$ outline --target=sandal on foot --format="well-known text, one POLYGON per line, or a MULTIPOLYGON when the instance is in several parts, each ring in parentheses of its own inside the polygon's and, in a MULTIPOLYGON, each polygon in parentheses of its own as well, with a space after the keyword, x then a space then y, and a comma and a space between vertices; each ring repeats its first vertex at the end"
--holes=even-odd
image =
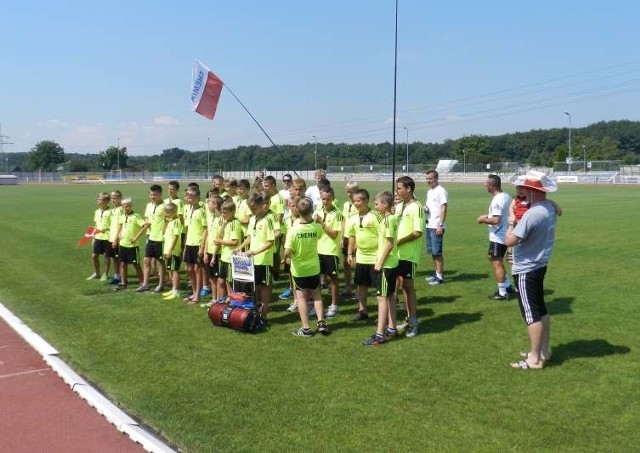
POLYGON ((525 370, 523 371, 532 370, 539 370, 543 368, 541 367, 531 367, 527 361, 525 360, 521 360, 519 361, 510 363, 511 368, 514 369, 525 370))

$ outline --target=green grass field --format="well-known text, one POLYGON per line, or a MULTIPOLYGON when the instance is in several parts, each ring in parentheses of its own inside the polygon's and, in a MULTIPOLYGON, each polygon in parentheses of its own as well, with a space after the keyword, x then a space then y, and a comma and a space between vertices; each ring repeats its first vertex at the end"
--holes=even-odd
MULTIPOLYGON (((640 334, 638 312, 640 187, 580 187, 563 185, 553 197, 565 209, 557 230, 556 245, 546 278, 547 300, 552 317, 552 360, 543 371, 515 371, 508 367, 528 345, 525 328, 515 301, 497 303, 486 298, 496 289, 486 257, 487 231, 474 220, 487 209, 490 198, 482 185, 449 185, 450 206, 445 245, 445 285, 430 288, 423 279, 431 270, 431 260, 424 257, 418 282, 420 335, 412 339, 402 338, 377 348, 365 348, 360 342, 374 332, 375 320, 362 324, 349 321, 356 308, 353 302, 343 303, 341 315, 328 322, 333 331, 330 337, 296 338, 290 334, 299 324, 297 315, 284 311, 289 301, 275 301, 269 331, 254 336, 212 326, 203 308, 165 301, 151 294, 115 293, 102 283, 84 280, 91 272, 89 247, 77 249, 75 244, 91 221, 97 192, 114 188, 110 186, 46 186, 0 187, 3 210, 0 216, 0 300, 60 351, 62 358, 104 391, 116 403, 185 451, 424 451, 428 450, 521 451, 637 451, 640 440, 639 419, 640 334)), ((145 207, 148 185, 119 185, 140 212, 145 207)), ((382 187, 372 183, 363 185, 373 193, 382 187)), ((427 186, 421 182, 417 194, 422 197, 427 186)))

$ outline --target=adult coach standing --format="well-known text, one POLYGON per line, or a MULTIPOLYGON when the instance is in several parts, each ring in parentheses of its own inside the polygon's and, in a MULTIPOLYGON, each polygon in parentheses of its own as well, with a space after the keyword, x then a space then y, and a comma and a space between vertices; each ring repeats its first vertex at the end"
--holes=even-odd
POLYGON ((557 216, 554 204, 546 198, 546 194, 557 190, 556 184, 541 172, 528 172, 525 180, 518 185, 530 202, 530 207, 515 228, 510 222, 506 239, 507 246, 513 246, 513 263, 512 272, 518 291, 518 299, 521 312, 526 323, 530 344, 530 349, 519 362, 511 363, 512 368, 525 370, 534 369, 542 369, 546 360, 550 358, 549 336, 550 330, 550 321, 544 300, 544 279, 554 243, 557 216))
POLYGON ((439 183, 439 176, 437 170, 430 170, 426 172, 426 181, 429 187, 430 187, 426 194, 425 211, 427 219, 426 230, 426 252, 432 256, 435 269, 434 274, 426 278, 428 284, 433 286, 442 284, 444 283, 443 268, 443 238, 446 226, 445 222, 447 214, 448 198, 448 193, 439 183))
POLYGON ((510 294, 515 292, 506 274, 504 263, 504 258, 507 249, 506 242, 506 234, 508 226, 509 210, 511 198, 508 194, 502 191, 501 184, 501 179, 498 175, 490 174, 485 182, 485 186, 487 190, 493 197, 487 214, 481 215, 477 218, 477 223, 489 225, 489 242, 488 257, 492 264, 496 281, 499 289, 494 293, 489 295, 489 299, 496 300, 508 300, 510 294))

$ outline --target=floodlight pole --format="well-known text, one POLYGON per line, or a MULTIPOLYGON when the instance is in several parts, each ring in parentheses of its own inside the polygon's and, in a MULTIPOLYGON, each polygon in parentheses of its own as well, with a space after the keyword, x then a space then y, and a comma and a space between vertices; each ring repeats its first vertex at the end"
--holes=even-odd
POLYGON ((407 127, 404 127, 404 129, 406 133, 406 172, 405 172, 408 176, 409 172, 409 132, 407 127))
POLYGON ((571 172, 571 158, 572 154, 571 129, 571 115, 567 110, 563 113, 568 116, 568 169, 569 175, 571 172))
POLYGON ((464 149, 462 150, 463 154, 463 175, 467 176, 466 175, 466 150, 464 149))
POLYGON ((210 137, 207 137, 207 177, 206 175, 207 180, 209 179, 210 175, 210 137))
POLYGON ((318 167, 317 160, 317 138, 315 135, 311 137, 314 139, 314 169, 315 171, 318 167))
POLYGON ((117 141, 117 170, 120 171, 120 139, 118 136, 117 141))

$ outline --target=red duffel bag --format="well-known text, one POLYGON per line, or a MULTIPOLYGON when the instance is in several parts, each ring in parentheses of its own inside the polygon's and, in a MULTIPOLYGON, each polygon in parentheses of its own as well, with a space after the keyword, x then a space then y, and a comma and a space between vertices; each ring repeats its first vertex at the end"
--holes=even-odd
POLYGON ((229 304, 221 303, 215 303, 208 309, 208 317, 214 325, 228 327, 239 331, 252 333, 258 331, 263 325, 260 315, 256 309, 250 309, 239 307, 234 307, 229 304))

